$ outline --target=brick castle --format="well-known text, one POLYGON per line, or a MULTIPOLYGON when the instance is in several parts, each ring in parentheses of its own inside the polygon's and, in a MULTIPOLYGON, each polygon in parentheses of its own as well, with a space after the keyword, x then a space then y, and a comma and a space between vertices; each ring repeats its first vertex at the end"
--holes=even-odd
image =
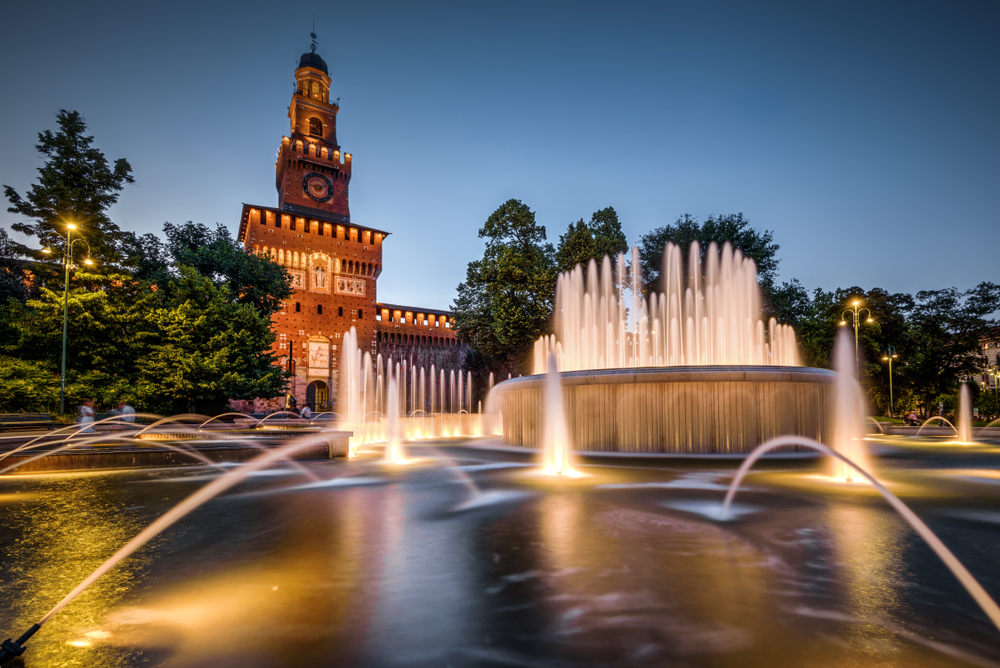
MULTIPOLYGON (((300 406, 310 401, 317 410, 332 410, 337 386, 338 348, 344 334, 352 327, 357 329, 359 347, 377 356, 448 371, 460 369, 466 351, 456 338, 451 314, 446 311, 378 302, 376 284, 382 268, 382 247, 390 233, 351 222, 349 204, 349 185, 352 173, 352 154, 342 152, 335 133, 338 104, 330 102, 330 78, 327 63, 316 53, 314 44, 311 51, 303 54, 295 73, 296 89, 289 106, 290 134, 281 140, 276 166, 277 207, 243 204, 238 237, 248 252, 265 253, 288 270, 292 278, 293 294, 271 321, 276 335, 275 350, 282 364, 295 375, 288 389, 300 406)), ((254 410, 284 408, 285 397, 254 401, 254 410)))

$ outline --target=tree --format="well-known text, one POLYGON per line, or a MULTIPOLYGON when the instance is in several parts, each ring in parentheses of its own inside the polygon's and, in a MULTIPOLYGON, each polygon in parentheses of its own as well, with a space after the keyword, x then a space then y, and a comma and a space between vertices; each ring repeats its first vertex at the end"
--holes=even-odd
POLYGON ((663 250, 666 243, 671 242, 679 246, 686 260, 692 242, 699 241, 701 260, 704 264, 710 242, 715 241, 721 246, 726 241, 756 262, 759 282, 767 294, 770 290, 776 278, 778 265, 776 254, 781 247, 773 241, 773 233, 769 231, 760 231, 750 226, 750 222, 740 213, 721 216, 712 215, 702 224, 689 214, 681 215, 674 224, 657 228, 639 238, 638 244, 644 291, 648 295, 652 290, 661 291, 660 276, 663 260, 663 250))
POLYGON ((917 292, 911 319, 916 345, 910 369, 915 392, 928 412, 939 395, 954 393, 960 377, 971 377, 986 364, 981 348, 981 339, 997 321, 990 317, 1000 309, 1000 286, 989 282, 984 282, 963 293, 954 288, 917 292))
POLYGON ((592 214, 589 224, 580 219, 577 223, 570 223, 566 233, 560 237, 555 256, 556 265, 559 272, 570 271, 579 264, 586 273, 590 259, 594 259, 599 266, 605 256, 612 258, 612 271, 617 272, 617 263, 613 260, 617 255, 628 251, 628 244, 616 212, 611 206, 592 214))
POLYGON ((227 285, 216 286, 210 278, 189 267, 180 266, 178 279, 171 283, 163 302, 149 313, 148 319, 156 330, 159 341, 139 360, 136 387, 139 403, 161 412, 215 412, 224 410, 228 400, 276 396, 282 393, 286 384, 286 375, 276 364, 276 358, 270 347, 275 339, 268 315, 253 306, 233 299, 227 285))
MULTIPOLYGON (((121 259, 118 246, 122 232, 107 214, 108 209, 117 202, 124 185, 134 183, 131 166, 125 159, 118 159, 111 167, 101 151, 93 146, 94 137, 86 135, 86 124, 79 112, 62 110, 57 115, 58 130, 55 134, 49 130, 39 133, 36 148, 46 161, 38 170, 39 178, 24 198, 14 188, 4 185, 4 193, 10 204, 8 211, 25 216, 31 222, 16 222, 11 226, 14 230, 37 238, 42 246, 61 247, 60 235, 65 235, 67 223, 73 223, 78 228, 73 232, 88 242, 91 254, 99 259, 102 266, 112 265, 121 259)), ((39 251, 15 242, 14 247, 24 255, 37 259, 43 258, 39 251)))
MULTIPOLYGON (((226 227, 218 224, 214 231, 203 225, 189 221, 181 226, 167 223, 163 226, 167 242, 160 252, 159 261, 164 262, 168 256, 175 266, 189 266, 210 278, 217 287, 228 283, 230 294, 237 302, 252 305, 266 315, 270 315, 280 310, 281 301, 288 299, 292 293, 290 276, 285 268, 262 255, 248 254, 237 240, 232 237, 226 227)), ((142 255, 151 271, 155 273, 158 252, 153 240, 142 238, 140 245, 142 255)))
POLYGON ((5 229, 0 228, 0 305, 5 305, 10 298, 22 302, 27 299, 29 291, 23 260, 23 255, 15 246, 5 229))
POLYGON ((457 286, 458 295, 453 306, 458 338, 485 359, 477 363, 480 370, 504 376, 508 373, 518 374, 534 341, 541 335, 552 311, 556 271, 551 244, 547 244, 545 227, 537 224, 534 213, 520 201, 511 199, 498 208, 479 231, 479 236, 486 239, 486 248, 482 259, 468 264, 466 281, 457 286))

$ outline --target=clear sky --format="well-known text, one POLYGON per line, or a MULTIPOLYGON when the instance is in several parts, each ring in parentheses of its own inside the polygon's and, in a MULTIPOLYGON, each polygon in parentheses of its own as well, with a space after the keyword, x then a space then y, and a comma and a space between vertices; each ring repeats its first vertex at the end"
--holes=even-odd
MULTIPOLYGON (((629 241, 683 214, 744 213, 756 227, 772 230, 780 248, 780 280, 799 278, 808 289, 858 286, 912 292, 1000 279, 1000 3, 926 2, 352 2, 37 2, 6 4, 0 29, 0 182, 26 192, 40 163, 34 148, 38 131, 53 127, 59 108, 79 110, 108 158, 128 158, 136 178, 111 213, 124 230, 161 232, 164 221, 223 223, 236 233, 242 202, 275 206, 274 163, 300 54, 307 50, 314 12, 321 54, 331 67, 333 97, 341 97, 337 139, 353 156, 352 221, 388 231, 379 300, 440 308, 450 305, 467 263, 483 253, 477 231, 491 212, 510 197, 530 205, 554 242, 570 222, 610 205, 618 211, 629 241)), ((0 224, 7 228, 16 218, 3 210, 0 224)))

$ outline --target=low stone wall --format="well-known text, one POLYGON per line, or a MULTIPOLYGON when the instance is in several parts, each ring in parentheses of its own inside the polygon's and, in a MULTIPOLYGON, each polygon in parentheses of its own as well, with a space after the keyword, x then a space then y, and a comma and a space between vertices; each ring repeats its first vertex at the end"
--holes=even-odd
MULTIPOLYGON (((795 434, 829 442, 834 375, 833 371, 801 367, 711 367, 705 366, 580 371, 562 374, 564 402, 575 450, 650 453, 726 454, 750 452, 755 446, 777 435, 795 434)), ((517 378, 497 385, 494 391, 502 415, 504 443, 539 448, 543 432, 543 375, 517 378)))

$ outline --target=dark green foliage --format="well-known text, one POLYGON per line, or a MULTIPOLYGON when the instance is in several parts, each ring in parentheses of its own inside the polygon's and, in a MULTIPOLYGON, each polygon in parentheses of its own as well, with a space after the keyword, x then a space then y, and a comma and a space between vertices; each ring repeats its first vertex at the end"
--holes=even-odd
POLYGON ((533 343, 540 335, 551 314, 556 273, 552 246, 546 243, 546 229, 536 223, 534 213, 523 203, 513 199, 506 202, 491 215, 479 233, 480 238, 487 239, 483 259, 469 263, 466 281, 457 286, 458 295, 453 306, 458 337, 484 359, 476 364, 499 373, 517 373, 521 368, 533 343))
POLYGON ((857 287, 829 292, 817 289, 810 300, 798 283, 793 281, 778 288, 771 299, 774 315, 795 327, 803 365, 829 368, 838 329, 846 328, 854 340, 853 315, 848 310, 856 300, 861 308, 869 308, 873 322, 867 322, 868 313, 862 311, 858 330, 859 378, 866 388, 873 408, 887 415, 889 408, 889 369, 885 358, 891 345, 898 356, 893 361, 892 379, 895 414, 920 406, 925 414, 934 413, 941 396, 954 397, 961 378, 972 376, 984 366, 980 340, 996 323, 990 316, 1000 308, 1000 286, 987 282, 963 293, 955 289, 919 292, 915 297, 899 293, 893 294, 877 288, 867 291, 857 287))
MULTIPOLYGON (((89 245, 91 254, 103 268, 121 261, 120 246, 122 234, 119 228, 108 216, 107 210, 116 203, 125 184, 134 183, 131 167, 125 159, 119 159, 111 166, 101 151, 92 145, 94 138, 86 135, 86 124, 79 112, 62 110, 57 114, 58 132, 48 130, 39 133, 36 148, 46 161, 38 170, 38 180, 23 198, 14 188, 4 185, 4 193, 10 204, 9 212, 19 214, 30 220, 13 223, 12 229, 37 238, 40 245, 62 250, 68 222, 78 225, 73 235, 82 237, 89 245)), ((44 259, 39 250, 15 243, 16 248, 28 257, 44 259)))
MULTIPOLYGON (((203 225, 189 221, 182 225, 165 224, 164 231, 168 242, 159 255, 161 263, 167 255, 175 266, 189 266, 210 278, 216 286, 227 284, 233 298, 242 303, 252 305, 264 313, 270 315, 280 310, 280 303, 292 295, 290 277, 285 268, 262 255, 248 254, 237 240, 232 237, 226 227, 218 224, 214 231, 203 225)), ((150 239, 143 244, 143 252, 147 258, 156 258, 156 249, 150 239)))
POLYGON ((910 364, 914 392, 924 405, 930 405, 938 394, 954 393, 960 377, 970 377, 986 365, 980 341, 997 322, 990 317, 1000 309, 1000 286, 989 282, 984 282, 962 293, 954 288, 918 292, 910 321, 914 330, 915 352, 910 364))
POLYGON ((714 241, 721 245, 727 241, 746 256, 753 259, 757 266, 758 280, 765 292, 769 292, 777 275, 778 261, 776 254, 780 246, 773 242, 772 231, 760 231, 750 226, 750 221, 745 218, 742 213, 719 216, 711 215, 703 224, 688 214, 679 217, 674 224, 657 228, 639 238, 638 246, 645 294, 653 290, 663 290, 659 284, 664 246, 668 241, 680 246, 686 262, 691 242, 699 241, 702 262, 704 262, 710 242, 714 241))
POLYGON ((15 246, 5 229, 0 228, 0 305, 5 304, 11 299, 21 302, 25 301, 29 294, 29 287, 26 280, 25 265, 22 254, 15 246))
POLYGON ((571 223, 566 233, 560 237, 555 256, 558 272, 571 270, 579 264, 586 271, 590 259, 595 259, 599 265, 605 255, 611 257, 613 270, 616 264, 614 259, 617 254, 628 252, 628 245, 616 212, 611 206, 593 213, 589 224, 580 219, 577 223, 571 223))
POLYGON ((208 413, 224 411, 227 400, 275 396, 283 391, 286 379, 269 347, 274 341, 269 315, 234 298, 226 285, 216 287, 211 280, 191 267, 180 266, 178 279, 170 283, 167 293, 145 318, 156 335, 157 344, 149 346, 137 361, 138 371, 135 392, 137 403, 162 413, 186 411, 208 413))

